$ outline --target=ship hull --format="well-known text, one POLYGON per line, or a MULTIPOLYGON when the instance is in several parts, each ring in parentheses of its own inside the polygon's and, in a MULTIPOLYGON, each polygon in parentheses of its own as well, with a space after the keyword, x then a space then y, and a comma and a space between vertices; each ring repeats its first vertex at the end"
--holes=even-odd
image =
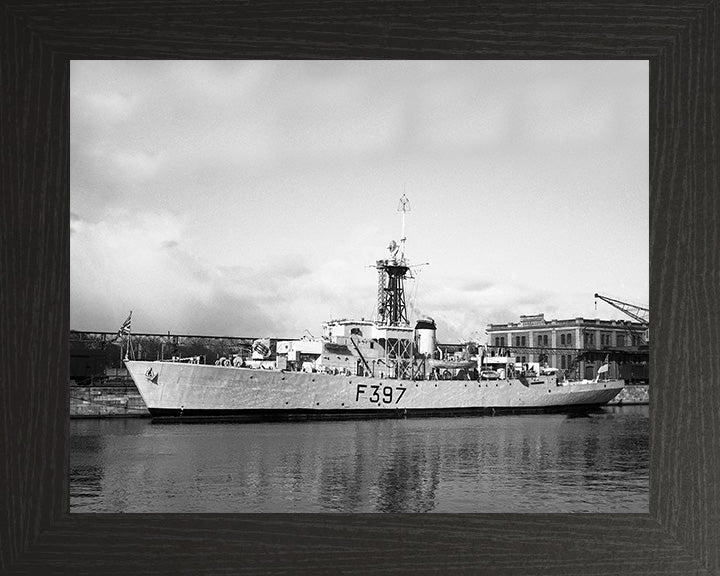
POLYGON ((430 380, 414 381, 216 366, 167 362, 126 361, 126 366, 152 416, 159 419, 197 419, 284 420, 409 417, 418 416, 451 416, 528 412, 547 412, 589 410, 605 405, 623 389, 622 381, 593 382, 558 385, 554 377, 486 381, 464 380, 430 380))

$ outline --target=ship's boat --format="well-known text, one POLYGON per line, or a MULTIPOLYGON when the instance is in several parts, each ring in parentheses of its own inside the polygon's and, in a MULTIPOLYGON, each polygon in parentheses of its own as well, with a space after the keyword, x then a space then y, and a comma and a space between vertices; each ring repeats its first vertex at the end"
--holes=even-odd
POLYGON ((623 380, 599 380, 608 370, 601 368, 595 381, 566 381, 551 370, 519 370, 509 356, 494 358, 472 356, 470 348, 460 357, 439 359, 435 335, 435 322, 430 318, 419 318, 414 327, 408 322, 403 283, 412 268, 404 256, 404 229, 401 245, 391 242, 389 258, 375 261, 378 274, 378 306, 375 320, 332 320, 324 323, 322 337, 280 341, 265 338, 253 342, 251 358, 222 358, 212 365, 177 359, 173 361, 147 361, 126 359, 125 365, 154 418, 198 418, 277 419, 394 417, 421 415, 463 415, 507 412, 584 410, 604 406, 623 389, 623 380))
POLYGON ((445 370, 455 370, 477 368, 477 361, 468 361, 438 360, 434 360, 433 358, 430 362, 430 366, 433 368, 445 370))

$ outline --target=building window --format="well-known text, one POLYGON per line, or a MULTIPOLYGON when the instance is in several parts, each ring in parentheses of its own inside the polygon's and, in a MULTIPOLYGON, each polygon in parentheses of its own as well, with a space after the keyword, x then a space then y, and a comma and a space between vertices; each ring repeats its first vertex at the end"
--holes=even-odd
POLYGON ((561 339, 560 337, 561 345, 565 346, 565 334, 561 334, 561 339))
POLYGON ((620 347, 624 347, 625 345, 625 335, 621 334, 618 334, 617 337, 617 346, 620 347))
POLYGON ((521 356, 521 362, 524 363, 526 362, 526 358, 525 356, 521 356))
POLYGON ((517 355, 515 359, 518 364, 520 361, 520 357, 518 356, 517 355))
POLYGON ((572 334, 567 334, 567 338, 566 342, 568 346, 572 345, 572 334))
POLYGON ((505 346, 505 337, 501 337, 500 340, 500 346, 505 346))
POLYGON ((526 338, 527 337, 523 336, 521 338, 521 345, 524 346, 526 345, 526 338))
POLYGON ((567 367, 566 361, 566 357, 565 355, 561 355, 561 368, 564 369, 567 367))
POLYGON ((548 335, 543 335, 543 342, 545 346, 548 346, 548 335))
POLYGON ((500 346, 500 339, 499 337, 495 337, 495 346, 498 347, 500 346))

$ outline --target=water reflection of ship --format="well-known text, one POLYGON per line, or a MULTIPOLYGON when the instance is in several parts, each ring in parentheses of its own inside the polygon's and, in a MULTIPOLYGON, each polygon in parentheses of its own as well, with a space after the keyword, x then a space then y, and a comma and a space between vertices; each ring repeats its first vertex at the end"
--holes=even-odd
POLYGON ((440 471, 441 451, 438 445, 420 445, 407 449, 401 449, 394 452, 393 457, 386 462, 378 483, 378 492, 377 511, 394 513, 407 512, 415 513, 432 511, 436 506, 436 494, 440 480, 440 471))
MULTIPOLYGON (((138 420, 123 426, 115 420, 87 445, 90 449, 83 454, 84 439, 71 441, 71 503, 73 511, 212 512, 409 512, 432 511, 500 512, 603 511, 630 511, 622 507, 648 492, 649 441, 648 434, 648 406, 633 408, 612 408, 583 419, 527 415, 505 418, 430 420, 384 420, 349 422, 313 422, 302 425, 260 424, 245 426, 241 434, 229 426, 205 426, 181 434, 138 420), (105 443, 104 433, 114 440, 105 443)), ((104 423, 88 420, 86 428, 96 430, 104 423)))
POLYGON ((435 499, 440 477, 439 464, 441 447, 430 439, 407 434, 407 428, 397 429, 397 421, 381 421, 371 424, 359 422, 353 426, 352 439, 341 457, 327 452, 320 462, 319 496, 324 509, 341 512, 417 512, 433 510, 436 504, 435 499))

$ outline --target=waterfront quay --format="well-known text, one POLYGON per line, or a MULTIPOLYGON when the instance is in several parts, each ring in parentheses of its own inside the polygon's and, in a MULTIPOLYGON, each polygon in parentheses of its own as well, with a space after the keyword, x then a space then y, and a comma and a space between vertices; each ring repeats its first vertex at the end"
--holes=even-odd
MULTIPOLYGON (((124 367, 123 358, 127 351, 125 341, 116 332, 84 331, 70 330, 70 375, 69 410, 71 418, 144 417, 150 414, 134 383, 124 367)), ((206 363, 214 363, 217 359, 236 351, 249 356, 254 338, 243 337, 189 335, 152 333, 132 334, 132 352, 137 358, 160 360, 191 356, 196 356, 206 363)))
POLYGON ((70 418, 136 417, 149 417, 150 414, 137 388, 125 369, 108 368, 105 377, 87 380, 79 384, 72 379, 70 383, 70 418))

